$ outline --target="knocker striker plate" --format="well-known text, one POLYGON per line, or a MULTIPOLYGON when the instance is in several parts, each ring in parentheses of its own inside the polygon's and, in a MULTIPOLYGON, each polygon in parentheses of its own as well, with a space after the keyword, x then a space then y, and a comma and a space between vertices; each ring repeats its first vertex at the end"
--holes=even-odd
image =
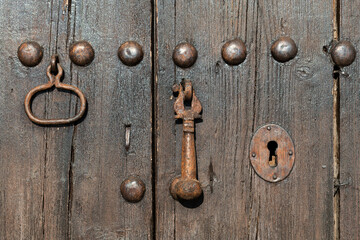
POLYGON ((47 75, 49 79, 48 83, 38 86, 34 88, 26 95, 24 103, 25 105, 25 111, 30 120, 35 123, 41 125, 64 125, 73 123, 77 121, 82 118, 85 112, 86 108, 86 99, 83 93, 76 87, 71 85, 66 84, 59 82, 63 74, 63 70, 59 63, 57 63, 57 67, 58 71, 57 75, 53 75, 52 72, 54 64, 52 60, 47 69, 47 75), (62 89, 70 91, 75 93, 80 99, 80 109, 78 113, 73 117, 62 119, 41 119, 34 116, 31 109, 31 105, 32 99, 36 93, 47 90, 53 87, 54 85, 58 89, 62 89))

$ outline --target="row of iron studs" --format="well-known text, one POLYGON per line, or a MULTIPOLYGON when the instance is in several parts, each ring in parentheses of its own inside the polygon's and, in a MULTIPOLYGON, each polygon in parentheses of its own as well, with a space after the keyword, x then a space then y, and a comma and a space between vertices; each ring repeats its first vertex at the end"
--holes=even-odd
MULTIPOLYGON (((69 49, 69 57, 73 63, 79 66, 87 66, 94 60, 95 56, 95 52, 93 48, 89 42, 85 41, 78 41, 71 45, 69 49)), ((21 44, 18 49, 18 57, 21 63, 25 66, 29 67, 33 67, 37 65, 41 62, 43 55, 43 48, 36 42, 32 41, 28 41, 21 44)), ((132 41, 128 41, 121 45, 118 50, 118 56, 123 63, 128 66, 134 66, 141 62, 144 54, 141 46, 136 42, 132 41)))
MULTIPOLYGON (((279 62, 282 63, 289 61, 297 56, 298 49, 294 40, 289 37, 280 37, 271 45, 271 54, 274 59, 279 62)), ((236 39, 226 42, 223 46, 221 52, 223 60, 229 65, 238 65, 245 61, 247 54, 246 46, 241 39, 236 39)), ((330 50, 332 59, 335 64, 340 67, 344 67, 352 64, 356 57, 356 51, 353 45, 348 41, 339 41, 330 50)), ((182 68, 187 68, 193 65, 197 58, 197 51, 194 46, 189 43, 182 43, 177 45, 173 54, 173 59, 176 65, 182 68)))
MULTIPOLYGON (((223 60, 229 65, 239 65, 246 59, 247 53, 246 47, 244 43, 241 39, 235 39, 227 42, 223 45, 221 52, 223 60)), ((298 49, 294 40, 289 37, 281 37, 273 43, 271 47, 271 54, 276 61, 283 63, 292 59, 297 55, 298 49)), ((21 44, 18 50, 18 57, 22 64, 28 67, 33 67, 37 65, 41 62, 43 55, 43 49, 37 42, 29 41, 21 44)), ((69 50, 69 55, 72 62, 77 65, 82 66, 87 66, 94 60, 95 54, 93 47, 86 41, 80 41, 72 44, 69 50)), ((350 65, 355 59, 356 55, 356 51, 353 45, 347 41, 340 41, 330 50, 331 56, 334 63, 339 66, 342 67, 350 65)), ((118 56, 123 63, 128 66, 134 66, 142 61, 144 53, 141 45, 134 41, 127 41, 118 48, 118 56)), ((198 55, 196 48, 191 43, 180 43, 175 48, 173 54, 173 60, 176 65, 182 68, 189 68, 195 63, 198 55)))

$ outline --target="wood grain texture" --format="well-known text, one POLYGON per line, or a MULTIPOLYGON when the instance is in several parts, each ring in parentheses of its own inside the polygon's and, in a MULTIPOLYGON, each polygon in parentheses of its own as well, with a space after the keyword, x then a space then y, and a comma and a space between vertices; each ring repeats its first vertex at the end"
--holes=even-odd
MULTIPOLYGON (((360 239, 360 210, 359 206, 360 198, 360 175, 359 162, 360 154, 359 150, 360 142, 359 138, 360 134, 359 122, 360 118, 360 95, 359 76, 360 72, 359 51, 357 56, 353 64, 342 69, 346 74, 340 76, 340 184, 343 186, 340 186, 340 239, 360 239)), ((340 40, 347 40, 351 42, 358 51, 360 44, 360 38, 359 31, 357 24, 360 18, 359 12, 355 9, 359 9, 360 5, 360 1, 346 1, 340 0, 340 40)))
MULTIPOLYGON (((1 218, 0 227, 1 239, 151 239, 152 215, 151 156, 151 61, 150 55, 151 33, 151 2, 129 1, 74 1, 52 0, 40 2, 28 1, 13 1, 1 0, 1 60, 0 118, 1 122, 0 131, 1 196, 0 201, 1 218), (30 89, 47 81, 45 72, 50 60, 50 56, 57 52, 65 74, 63 82, 77 86, 83 91, 88 100, 88 110, 86 118, 76 126, 56 127, 41 127, 30 122, 24 111, 23 101, 26 94, 30 89), (142 203, 129 205, 121 196, 119 187, 122 181, 131 174, 139 175, 148 188, 142 203), (40 65, 30 69, 22 66, 16 56, 18 47, 24 40, 34 40, 44 47, 44 58, 40 65), (69 45, 76 40, 88 40, 95 49, 96 55, 94 62, 88 67, 79 67, 72 65, 68 55, 69 45), (122 65, 116 55, 118 46, 128 40, 136 40, 144 47, 145 57, 141 64, 131 68, 122 65), (125 151, 125 125, 131 125, 131 143, 129 151, 125 151)), ((72 116, 77 112, 78 100, 75 95, 55 90, 38 95, 32 104, 35 115, 41 117, 65 117, 72 116)))
MULTIPOLYGON (((54 181, 52 171, 61 165, 52 165, 48 172, 45 166, 49 164, 47 138, 48 132, 43 128, 35 125, 30 122, 25 113, 23 103, 26 93, 32 88, 47 81, 45 71, 47 64, 44 60, 37 66, 33 68, 25 68, 17 58, 17 48, 22 42, 30 40, 37 41, 44 49, 44 59, 48 58, 51 46, 50 33, 52 22, 51 16, 52 8, 50 1, 43 2, 23 1, 11 1, 3 0, 1 4, 1 21, 0 25, 1 33, 1 64, 0 68, 1 78, 0 100, 1 104, 0 117, 1 124, 0 131, 1 197, 0 203, 1 209, 0 231, 2 239, 41 239, 52 230, 47 221, 57 221, 60 228, 63 224, 56 216, 61 214, 60 206, 47 199, 48 195, 44 191, 51 192, 59 197, 67 189, 53 189, 50 185, 54 181), (52 213, 48 211, 48 205, 52 205, 52 213)), ((43 117, 47 111, 48 97, 44 93, 34 101, 33 110, 38 116, 43 117)))
POLYGON ((157 121, 156 134, 157 138, 156 185, 156 239, 332 239, 333 230, 332 211, 332 119, 332 64, 321 49, 332 41, 332 1, 304 1, 298 0, 262 1, 173 1, 157 0, 156 5, 156 35, 157 57, 156 61, 157 121), (175 124, 171 86, 184 78, 191 79, 203 109, 203 121, 196 124, 196 146, 198 170, 198 177, 203 186, 204 194, 203 202, 195 208, 189 208, 173 200, 168 189, 172 178, 180 174, 180 160, 182 125, 175 124), (295 167, 288 178, 277 184, 265 182, 255 174, 249 162, 249 146, 252 135, 257 128, 268 123, 277 123, 286 129, 294 140, 296 156, 295 167), (300 48, 296 59, 284 64, 276 63, 270 55, 271 43, 283 34, 292 37, 300 48), (227 41, 238 37, 245 41, 248 51, 247 59, 240 66, 230 67, 223 62, 220 53, 222 45, 227 41), (198 50, 199 58, 191 69, 176 68, 172 62, 172 51, 177 44, 184 41, 192 43, 198 50))
POLYGON ((70 15, 71 29, 69 41, 87 40, 91 43, 95 51, 95 58, 91 65, 85 68, 72 65, 71 72, 71 81, 86 92, 88 100, 88 114, 82 123, 76 126, 73 137, 73 154, 70 172, 72 179, 70 193, 70 239, 151 239, 152 229, 152 195, 151 172, 152 167, 151 128, 151 107, 152 101, 151 76, 152 72, 151 57, 151 24, 152 14, 150 1, 89 0, 91 1, 72 1, 70 15), (142 201, 135 204, 126 202, 122 197, 120 191, 121 182, 131 175, 136 175, 146 183, 146 192, 142 201), (129 40, 137 41, 144 49, 144 59, 139 65, 132 67, 125 66, 118 58, 117 51, 120 45, 129 40), (125 127, 130 125, 130 146, 128 152, 125 148, 125 127))

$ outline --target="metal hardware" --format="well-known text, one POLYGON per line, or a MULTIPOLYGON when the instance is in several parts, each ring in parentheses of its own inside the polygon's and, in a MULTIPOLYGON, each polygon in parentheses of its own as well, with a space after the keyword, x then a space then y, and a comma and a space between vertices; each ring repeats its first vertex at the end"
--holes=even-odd
POLYGON ((126 125, 125 128, 125 149, 128 151, 130 147, 130 143, 131 125, 126 125))
POLYGON ((294 58, 297 54, 298 50, 296 44, 292 38, 288 37, 281 37, 276 41, 274 42, 271 48, 271 53, 274 59, 279 62, 283 63, 288 61, 294 58))
POLYGON ((55 54, 51 56, 50 63, 51 69, 50 67, 50 72, 54 74, 57 74, 58 68, 57 69, 58 60, 58 56, 59 55, 55 54))
POLYGON ((118 56, 122 62, 124 64, 128 66, 134 66, 141 62, 143 58, 144 53, 141 45, 134 41, 127 41, 120 46, 118 50, 118 56))
POLYGON ((179 43, 175 48, 173 52, 173 60, 176 65, 182 68, 188 68, 190 67, 196 62, 198 54, 196 48, 192 45, 189 43, 179 43))
POLYGON ((38 86, 34 88, 26 95, 24 103, 25 105, 25 111, 31 121, 37 124, 42 125, 61 125, 70 124, 75 122, 82 118, 85 112, 86 108, 86 99, 84 95, 77 87, 70 85, 62 83, 60 81, 63 74, 63 70, 60 64, 57 62, 57 75, 53 75, 51 72, 54 57, 52 57, 51 62, 47 69, 47 75, 49 79, 48 83, 38 86), (53 87, 54 86, 59 89, 62 89, 74 92, 80 99, 80 109, 78 113, 73 117, 66 119, 40 119, 34 116, 31 109, 31 102, 34 95, 39 92, 44 91, 53 87))
POLYGON ((136 203, 142 200, 143 197, 146 190, 146 187, 143 181, 139 178, 135 176, 130 176, 121 183, 120 190, 122 195, 125 200, 132 203, 136 203))
POLYGON ((71 45, 69 51, 69 55, 72 62, 77 65, 82 66, 86 66, 90 64, 94 59, 95 55, 94 49, 92 48, 91 44, 86 41, 78 41, 71 45))
POLYGON ((181 175, 173 180, 170 187, 170 192, 174 199, 179 200, 177 199, 192 200, 201 196, 202 192, 201 184, 196 178, 196 155, 195 151, 194 128, 194 120, 201 118, 202 105, 196 96, 190 80, 185 80, 182 84, 173 86, 173 91, 179 94, 174 104, 174 109, 176 114, 175 118, 184 120, 183 121, 182 154, 181 155, 181 175), (184 101, 191 101, 191 108, 185 110, 184 101))
POLYGON ((273 182, 278 182, 286 178, 290 173, 293 167, 295 159, 295 151, 293 141, 287 132, 280 126, 273 124, 269 124, 258 129, 251 140, 250 149, 250 159, 252 166, 257 174, 266 181, 273 182))
POLYGON ((222 48, 222 57, 227 64, 232 65, 238 65, 242 63, 246 58, 247 53, 246 51, 246 47, 243 41, 239 39, 235 39, 225 43, 222 48))
POLYGON ((331 56, 334 63, 339 66, 342 67, 348 66, 352 64, 356 57, 356 50, 352 43, 348 41, 339 41, 331 50, 331 56))
POLYGON ((25 66, 29 67, 33 67, 39 64, 41 61, 43 57, 43 49, 38 43, 33 41, 28 41, 30 42, 25 42, 20 45, 18 49, 18 57, 21 63, 25 66))

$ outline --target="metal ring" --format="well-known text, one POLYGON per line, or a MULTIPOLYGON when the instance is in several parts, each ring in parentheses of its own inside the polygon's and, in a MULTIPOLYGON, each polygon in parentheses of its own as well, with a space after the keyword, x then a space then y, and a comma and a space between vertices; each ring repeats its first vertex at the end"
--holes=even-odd
POLYGON ((51 69, 52 65, 50 64, 47 69, 47 75, 49 78, 49 82, 45 84, 38 86, 34 88, 26 95, 24 103, 25 105, 25 111, 30 120, 35 123, 41 125, 64 125, 73 123, 77 121, 82 118, 85 112, 86 108, 86 99, 83 93, 76 87, 71 85, 65 84, 60 82, 61 77, 63 73, 63 70, 59 63, 57 65, 58 71, 58 75, 51 75, 51 69), (40 119, 34 116, 31 109, 31 101, 34 95, 39 92, 49 89, 54 86, 59 89, 63 89, 74 92, 80 99, 80 109, 78 113, 73 117, 65 119, 40 119))
POLYGON ((57 73, 58 71, 57 66, 58 56, 59 55, 55 54, 51 56, 50 64, 51 66, 51 72, 53 73, 57 73))
POLYGON ((193 94, 193 90, 192 85, 190 81, 185 81, 184 84, 184 90, 185 100, 187 101, 191 101, 193 94))

